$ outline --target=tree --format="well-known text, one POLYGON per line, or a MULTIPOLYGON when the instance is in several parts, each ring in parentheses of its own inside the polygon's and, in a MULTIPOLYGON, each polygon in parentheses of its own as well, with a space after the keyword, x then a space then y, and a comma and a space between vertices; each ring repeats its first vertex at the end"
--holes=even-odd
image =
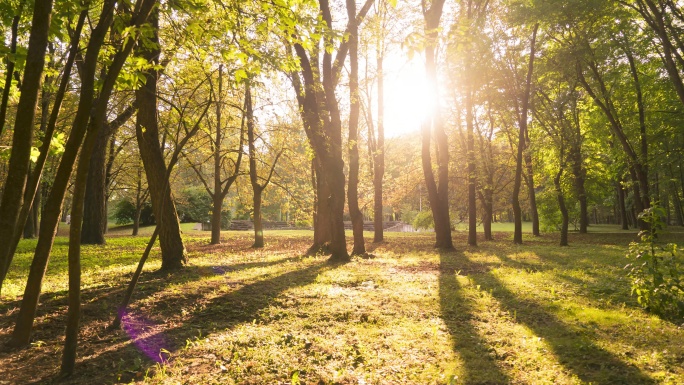
MULTIPOLYGON (((24 196, 29 175, 31 150, 34 132, 33 123, 42 80, 53 4, 51 0, 39 0, 35 2, 26 61, 26 67, 21 88, 21 94, 17 108, 12 141, 11 153, 0 205, 0 239, 4 240, 3 245, 0 249, 0 288, 11 262, 10 249, 12 249, 15 236, 23 227, 23 223, 18 223, 21 208, 24 203, 24 196)), ((26 202, 31 205, 33 196, 26 202)))
MULTIPOLYGON (((341 43, 333 61, 333 53, 332 17, 328 0, 319 0, 319 11, 324 25, 320 27, 323 34, 324 49, 322 63, 319 63, 319 41, 310 42, 306 40, 292 42, 300 67, 298 73, 290 73, 300 107, 305 130, 315 156, 317 201, 316 216, 314 222, 315 229, 313 251, 317 251, 326 246, 331 253, 331 261, 349 261, 349 255, 346 248, 343 219, 345 196, 345 177, 343 172, 341 122, 338 102, 335 95, 341 69, 348 52, 348 42, 341 43), (307 52, 305 45, 310 46, 311 50, 307 52)), ((356 17, 356 24, 363 20, 373 1, 367 0, 356 17)), ((345 32, 349 33, 349 25, 345 32)))
POLYGON ((86 192, 84 206, 84 214, 81 239, 82 244, 97 244, 101 245, 105 243, 105 235, 107 228, 107 191, 108 148, 114 150, 114 147, 109 145, 121 125, 123 125, 135 112, 136 106, 133 104, 127 106, 113 121, 109 122, 103 126, 103 130, 99 132, 90 161, 89 171, 86 184, 86 192))
POLYGON ((249 171, 250 181, 253 192, 253 209, 254 239, 253 248, 260 248, 264 246, 264 242, 262 218, 262 198, 263 192, 270 182, 274 172, 278 160, 283 152, 284 148, 277 153, 271 165, 268 175, 263 181, 263 183, 259 183, 259 179, 257 163, 257 157, 255 123, 250 81, 245 82, 245 112, 247 120, 247 132, 249 156, 249 171))
POLYGON ((453 249, 449 209, 448 188, 449 160, 448 138, 445 131, 443 119, 440 115, 438 102, 437 55, 439 37, 438 32, 444 4, 444 0, 433 0, 429 5, 425 0, 421 4, 425 23, 424 28, 426 41, 424 50, 426 58, 426 71, 430 97, 432 98, 430 106, 431 110, 421 127, 422 139, 422 149, 421 153, 423 170, 431 209, 434 218, 436 239, 435 247, 443 249, 453 249), (431 157, 431 142, 434 138, 435 143, 438 173, 438 180, 435 179, 431 157))
MULTIPOLYGON (((41 285, 48 263, 51 249, 53 244, 65 194, 74 164, 87 131, 90 132, 90 141, 94 143, 93 135, 97 134, 97 121, 103 122, 109 98, 119 73, 134 44, 135 39, 128 39, 125 44, 119 47, 106 70, 107 74, 103 83, 100 87, 100 96, 95 103, 95 74, 98 62, 97 60, 106 35, 113 20, 113 7, 110 1, 103 4, 98 23, 91 33, 81 71, 81 84, 78 108, 72 126, 50 193, 46 201, 46 207, 41 224, 40 234, 36 247, 15 328, 8 344, 15 347, 24 346, 29 343, 32 326, 41 290, 41 285), (88 131, 92 112, 96 118, 88 131)), ((139 8, 139 16, 131 19, 129 26, 138 29, 144 20, 154 0, 141 0, 141 4, 148 7, 139 8)), ((70 316, 70 332, 73 332, 74 323, 79 318, 70 316)), ((72 263, 76 258, 76 254, 72 254, 72 263)), ((70 336, 69 343, 73 341, 70 336)))
MULTIPOLYGON (((225 141, 230 138, 227 131, 228 126, 223 119, 223 111, 229 103, 224 99, 223 82, 223 66, 221 63, 218 68, 218 89, 215 91, 211 74, 206 77, 211 87, 211 92, 216 100, 215 124, 211 124, 208 118, 209 126, 206 138, 209 142, 210 153, 207 157, 213 159, 213 182, 208 181, 212 175, 202 171, 202 167, 184 153, 183 155, 208 193, 212 200, 211 233, 211 244, 220 244, 221 219, 224 201, 230 188, 241 174, 241 165, 243 153, 245 124, 246 124, 246 116, 244 108, 240 108, 241 118, 241 124, 237 131, 239 139, 235 150, 227 149, 225 141)), ((176 107, 179 112, 179 118, 184 125, 185 113, 176 107)), ((192 151, 202 153, 199 148, 192 151)), ((245 98, 245 106, 247 102, 245 98)))
POLYGON ((157 84, 159 72, 154 66, 159 63, 159 57, 161 53, 158 36, 159 26, 159 12, 157 8, 150 17, 150 21, 153 31, 153 36, 148 43, 139 47, 139 55, 153 65, 147 71, 145 78, 145 84, 136 91, 136 103, 138 107, 136 126, 136 136, 148 183, 151 187, 150 194, 156 222, 159 227, 160 246, 162 251, 162 271, 171 271, 179 269, 187 262, 187 256, 181 235, 180 226, 169 183, 165 178, 166 168, 159 136, 159 130, 157 116, 157 84))
POLYGON ((514 181, 512 203, 515 221, 514 236, 514 243, 518 244, 522 244, 522 214, 519 200, 519 196, 522 177, 523 157, 527 140, 527 136, 528 115, 532 82, 532 77, 534 68, 535 48, 536 38, 539 25, 535 24, 530 41, 530 52, 527 75, 524 90, 520 96, 520 106, 516 104, 519 116, 518 123, 519 131, 517 149, 515 178, 514 181))
POLYGON ((366 253, 363 232, 364 219, 359 207, 358 194, 359 172, 359 137, 358 132, 360 109, 359 78, 358 68, 359 54, 359 25, 356 16, 356 0, 346 0, 346 5, 349 22, 348 26, 349 34, 349 49, 350 63, 349 86, 350 109, 349 120, 349 135, 348 139, 349 147, 349 163, 348 202, 349 210, 352 223, 354 244, 352 254, 355 255, 362 255, 366 253))

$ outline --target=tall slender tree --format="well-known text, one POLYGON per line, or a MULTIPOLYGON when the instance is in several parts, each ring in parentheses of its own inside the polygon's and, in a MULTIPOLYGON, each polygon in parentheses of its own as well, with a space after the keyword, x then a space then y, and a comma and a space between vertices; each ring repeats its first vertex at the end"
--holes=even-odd
MULTIPOLYGON (((41 89, 51 18, 53 4, 52 0, 37 0, 34 7, 24 74, 14 127, 9 163, 0 204, 0 238, 2 245, 0 249, 0 288, 5 276, 11 260, 10 252, 13 247, 14 234, 20 233, 24 223, 19 223, 20 210, 25 201, 24 197, 29 177, 31 152, 34 135, 34 121, 39 93, 41 89)), ((31 204, 33 199, 32 195, 26 203, 31 204)))
POLYGON ((540 24, 535 24, 533 28, 532 35, 530 42, 530 51, 527 74, 524 89, 519 97, 520 102, 518 110, 518 123, 519 131, 517 149, 515 177, 513 189, 512 202, 514 217, 514 243, 518 244, 522 244, 522 212, 519 200, 519 196, 523 173, 523 157, 525 149, 528 121, 528 114, 530 105, 531 91, 533 75, 537 33, 540 24))
POLYGON ((451 236, 451 224, 449 210, 449 189, 448 185, 449 165, 449 155, 448 138, 444 126, 444 122, 439 110, 439 95, 437 73, 437 57, 439 41, 439 28, 445 0, 434 0, 430 2, 424 0, 421 4, 425 24, 424 29, 426 37, 425 49, 427 82, 429 87, 430 105, 431 110, 429 115, 423 123, 421 128, 422 146, 422 164, 430 205, 434 220, 436 240, 435 247, 443 249, 453 249, 453 242, 451 236), (438 173, 438 180, 435 179, 431 156, 431 147, 432 141, 434 139, 438 173))

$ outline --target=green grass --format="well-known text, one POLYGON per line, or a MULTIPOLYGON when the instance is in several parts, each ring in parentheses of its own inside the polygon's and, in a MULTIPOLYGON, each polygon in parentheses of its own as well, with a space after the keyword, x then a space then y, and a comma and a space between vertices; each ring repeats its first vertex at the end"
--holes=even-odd
MULTIPOLYGON (((526 234, 524 246, 511 245, 511 234, 498 233, 496 242, 480 242, 480 247, 465 247, 465 234, 456 232, 454 253, 432 250, 432 234, 387 234, 387 243, 370 246, 375 257, 332 266, 322 257, 304 257, 312 232, 268 231, 265 250, 251 250, 251 232, 223 232, 224 245, 208 246, 206 232, 185 232, 191 262, 182 272, 166 278, 151 272, 159 266, 157 250, 144 273, 124 331, 105 331, 147 238, 112 235, 105 247, 85 247, 83 251, 84 280, 82 334, 76 375, 69 381, 81 384, 137 381, 142 383, 289 384, 582 384, 684 384, 684 327, 648 314, 636 305, 624 273, 626 244, 634 237, 633 232, 621 233, 610 227, 600 234, 571 234, 571 247, 558 248, 556 233, 534 238, 526 234), (167 361, 156 364, 159 355, 167 361)), ((66 240, 60 237, 53 253, 33 343, 29 349, 0 354, 0 379, 14 383, 45 381, 57 374, 66 307, 66 240)), ((0 340, 8 337, 30 258, 31 241, 23 241, 0 307, 0 340)))

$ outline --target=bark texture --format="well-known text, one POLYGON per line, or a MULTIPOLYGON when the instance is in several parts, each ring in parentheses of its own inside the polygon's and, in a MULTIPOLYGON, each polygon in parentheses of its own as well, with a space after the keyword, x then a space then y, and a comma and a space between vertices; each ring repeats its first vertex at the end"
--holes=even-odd
MULTIPOLYGON (((158 70, 150 69, 146 75, 145 85, 136 90, 136 102, 138 109, 136 124, 136 136, 148 183, 156 223, 159 228, 160 245, 162 253, 162 271, 172 271, 182 268, 187 262, 187 253, 181 235, 180 225, 172 195, 169 182, 166 176, 166 166, 159 138, 159 130, 157 118, 157 92, 158 70)), ((151 63, 158 64, 160 52, 158 44, 158 10, 154 10, 150 17, 150 21, 156 34, 151 40, 158 45, 153 48, 140 47, 139 54, 151 63)))

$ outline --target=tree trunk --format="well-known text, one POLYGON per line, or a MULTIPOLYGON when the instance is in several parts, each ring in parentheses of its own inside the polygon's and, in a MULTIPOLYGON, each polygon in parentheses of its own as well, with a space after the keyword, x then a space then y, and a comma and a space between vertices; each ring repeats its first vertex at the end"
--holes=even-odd
POLYGON ((619 180, 616 185, 616 188, 618 196, 618 202, 620 214, 620 219, 623 230, 629 230, 629 223, 627 210, 625 202, 625 192, 619 180))
MULTIPOLYGON (((159 139, 159 131, 157 119, 157 89, 158 71, 154 69, 149 69, 146 75, 146 83, 136 91, 136 102, 138 109, 136 128, 136 135, 142 160, 146 173, 155 219, 160 228, 159 235, 162 254, 162 271, 172 271, 182 268, 187 261, 187 256, 181 235, 180 226, 168 179, 166 177, 166 167, 159 139)), ((140 55, 151 63, 157 63, 160 55, 160 49, 158 45, 158 10, 154 10, 150 18, 154 32, 154 36, 151 40, 157 45, 153 48, 140 47, 140 55)))
POLYGON ((317 159, 314 159, 315 189, 316 200, 314 216, 314 242, 309 252, 316 253, 324 249, 327 253, 327 248, 332 239, 330 191, 328 185, 324 180, 325 176, 321 170, 321 167, 317 159))
MULTIPOLYGON (((493 192, 491 188, 484 188, 479 194, 482 205, 483 210, 482 219, 484 239, 488 241, 493 240, 492 230, 493 212, 493 192)), ((488 176, 488 181, 490 187, 493 182, 490 176, 488 176)))
POLYGON ((264 240, 262 218, 261 210, 262 202, 262 189, 255 189, 253 192, 253 201, 254 209, 253 213, 254 233, 254 242, 252 246, 254 248, 260 248, 264 247, 264 240))
POLYGON ((89 172, 87 177, 82 229, 81 234, 81 244, 105 245, 105 238, 103 228, 106 227, 105 190, 105 168, 107 149, 107 145, 109 141, 109 136, 106 130, 101 130, 96 138, 92 154, 90 160, 89 172))
POLYGON ((562 188, 560 183, 563 171, 562 165, 560 169, 556 175, 554 179, 554 185, 556 190, 557 196, 558 205, 561 212, 562 217, 562 221, 560 237, 560 246, 568 246, 568 239, 569 217, 568 211, 566 206, 562 188))
POLYGON ((679 199, 678 189, 674 179, 671 179, 670 184, 670 188, 675 214, 675 218, 676 222, 675 222, 677 226, 684 226, 684 213, 682 210, 682 206, 680 198, 679 199))
POLYGON ((349 85, 350 99, 349 132, 348 142, 349 150, 349 169, 348 194, 348 204, 353 230, 353 255, 364 255, 366 252, 363 234, 364 220, 363 215, 359 207, 358 193, 359 173, 359 161, 358 130, 360 110, 358 71, 358 26, 356 22, 356 0, 346 0, 347 13, 349 18, 349 50, 350 64, 349 85))
POLYGON ((526 142, 527 124, 533 70, 534 68, 534 61, 536 46, 536 37, 539 25, 537 23, 534 27, 530 45, 530 53, 525 91, 522 97, 521 115, 519 118, 519 130, 518 147, 516 161, 516 168, 514 182, 512 202, 515 225, 514 234, 514 244, 522 244, 522 211, 520 206, 519 197, 522 179, 523 156, 526 142))
MULTIPOLYGON (((24 201, 27 202, 34 200, 35 207, 34 214, 34 221, 37 234, 40 237, 39 225, 37 220, 38 210, 41 206, 38 202, 42 199, 41 184, 41 177, 49 152, 50 143, 55 130, 62 102, 64 98, 70 80, 71 72, 79 47, 79 43, 83 25, 89 10, 84 9, 79 16, 76 26, 71 37, 69 54, 65 64, 62 78, 55 97, 54 103, 44 135, 43 142, 40 148, 40 154, 34 165, 34 169, 24 193, 24 201)), ((14 255, 20 239, 20 234, 15 232, 14 237, 11 241, 0 245, 0 288, 5 277, 6 271, 14 255), (6 265, 2 264, 2 260, 6 260, 6 265)), ((24 204, 20 210, 17 226, 21 226, 28 218, 30 209, 29 205, 24 204)), ((43 97, 43 108, 47 110, 47 97, 43 97)), ((43 114, 42 118, 47 115, 43 114)))
POLYGON ((133 225, 132 236, 137 236, 139 232, 141 212, 144 201, 143 197, 142 180, 142 168, 138 165, 137 174, 136 199, 135 204, 135 209, 134 220, 133 225))
POLYGON ((218 70, 218 89, 216 107, 216 117, 217 117, 215 138, 213 159, 214 161, 214 185, 212 214, 211 225, 211 240, 210 244, 215 245, 220 244, 221 224, 221 216, 223 201, 223 197, 221 193, 222 188, 221 173, 221 163, 222 159, 221 148, 221 144, 222 125, 221 118, 222 106, 223 66, 221 63, 218 70))
MULTIPOLYGON (((78 154, 83 137, 86 131, 94 102, 94 78, 100 49, 112 20, 113 3, 105 2, 98 24, 92 32, 81 71, 81 91, 78 107, 70 135, 65 146, 50 194, 46 202, 45 216, 41 222, 40 236, 36 248, 15 328, 8 345, 17 347, 29 344, 32 326, 50 253, 56 233, 64 197, 74 163, 78 154)), ((103 119, 106 114, 108 101, 119 73, 134 44, 134 40, 130 39, 114 56, 108 70, 95 105, 94 116, 103 119)), ((137 27, 143 22, 154 2, 153 0, 143 0, 143 4, 138 15, 132 18, 131 25, 137 27)), ((95 134, 99 128, 93 127, 95 134)))
MULTIPOLYGON (((448 194, 448 177, 449 157, 448 138, 445 132, 439 111, 439 105, 431 105, 432 111, 431 116, 425 119, 421 129, 422 142, 421 159, 430 205, 434 220, 436 241, 435 247, 443 249, 453 249, 453 242, 451 236, 451 229, 448 194), (432 168, 431 152, 430 148, 433 137, 435 141, 438 175, 438 183, 436 180, 432 168)), ((438 100, 437 62, 438 30, 445 0, 434 0, 429 9, 424 10, 425 30, 427 34, 427 39, 425 47, 427 81, 430 86, 430 95, 434 100, 438 100)))
POLYGON ((528 131, 528 125, 525 123, 525 147, 524 156, 526 171, 526 183, 528 187, 528 193, 530 208, 530 214, 532 221, 532 232, 534 236, 540 236, 540 228, 538 210, 536 200, 536 196, 534 180, 531 144, 528 131))
POLYGON ((80 283, 81 277, 80 252, 84 206, 88 175, 94 148, 99 140, 98 129, 102 129, 101 125, 91 124, 88 129, 81 154, 79 158, 72 199, 71 218, 71 223, 69 235, 68 266, 68 303, 67 322, 60 374, 67 376, 72 374, 75 365, 80 315, 80 283))
POLYGON ((385 171, 384 142, 384 81, 383 64, 384 58, 382 52, 378 52, 377 63, 378 91, 378 117, 376 143, 373 156, 373 161, 374 171, 373 175, 374 195, 374 243, 384 242, 384 229, 383 224, 384 220, 383 209, 383 180, 385 171))
POLYGON ((476 193, 477 189, 477 181, 475 155, 474 140, 473 103, 472 99, 473 90, 468 88, 466 99, 467 150, 468 191, 468 211, 469 223, 468 244, 472 246, 477 246, 477 207, 476 205, 477 197, 476 193))
MULTIPOLYGON (((36 237, 36 229, 35 225, 36 221, 34 221, 34 213, 37 213, 36 206, 37 208, 36 201, 38 197, 37 194, 33 201, 31 204, 31 208, 29 212, 27 220, 23 222, 25 222, 23 229, 23 239, 32 239, 36 237)), ((29 179, 32 173, 29 169, 29 179)), ((23 203, 27 205, 27 202, 23 203)))
MULTIPOLYGON (((27 179, 29 179, 31 149, 33 144, 34 122, 38 97, 41 87, 53 3, 52 0, 37 0, 35 4, 31 27, 23 81, 21 87, 21 92, 16 114, 9 162, 0 205, 0 238, 3 242, 0 248, 0 289, 12 258, 10 254, 15 236, 23 227, 24 223, 19 224, 20 211, 23 205, 27 179)), ((33 197, 30 197, 25 204, 32 204, 33 197)))
POLYGON ((262 194, 264 187, 258 183, 258 174, 256 158, 256 148, 255 144, 256 138, 251 90, 251 86, 248 81, 245 86, 245 100, 247 123, 247 132, 249 156, 249 170, 250 180, 253 191, 253 213, 254 239, 253 248, 260 248, 264 247, 264 242, 262 218, 261 212, 262 200, 262 194))
MULTIPOLYGON (((0 104, 0 138, 3 134, 6 117, 6 113, 8 106, 10 92, 12 85, 12 78, 14 75, 15 60, 6 60, 5 73, 6 77, 0 104)), ((10 49, 9 53, 15 55, 17 50, 18 28, 19 22, 21 18, 21 14, 23 13, 24 1, 22 1, 19 5, 16 15, 13 17, 11 26, 10 49)))

